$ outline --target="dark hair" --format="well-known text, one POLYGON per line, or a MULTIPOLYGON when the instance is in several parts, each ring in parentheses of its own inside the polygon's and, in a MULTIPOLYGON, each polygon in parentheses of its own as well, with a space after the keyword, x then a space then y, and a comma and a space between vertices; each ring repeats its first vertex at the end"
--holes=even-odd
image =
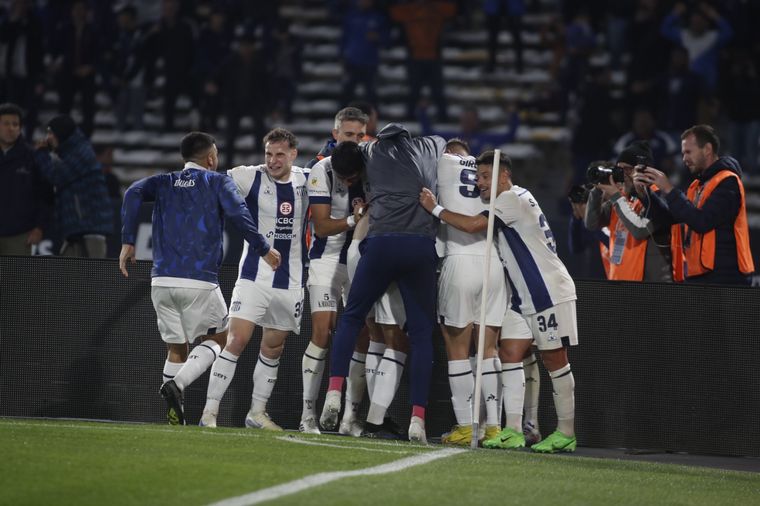
POLYGON ((24 118, 24 113, 23 109, 19 106, 13 103, 6 103, 0 104, 0 116, 5 115, 14 115, 18 117, 21 124, 24 118))
POLYGON ((470 148, 467 142, 462 139, 454 137, 448 140, 445 146, 445 150, 448 151, 452 148, 458 146, 464 149, 468 155, 471 153, 470 148))
POLYGON ((712 145, 714 154, 718 155, 720 148, 720 141, 718 136, 713 127, 705 124, 693 126, 684 131, 681 136, 681 140, 683 140, 690 135, 694 135, 698 146, 702 148, 708 143, 712 145))
POLYGON ((337 144, 332 153, 331 158, 332 169, 337 175, 343 178, 350 177, 362 171, 365 165, 364 158, 358 144, 351 141, 346 141, 337 144))
POLYGON ((263 140, 263 144, 278 142, 287 142, 290 148, 296 148, 298 144, 297 138, 294 134, 287 130, 283 128, 276 128, 267 133, 263 140))
POLYGON ((182 138, 180 150, 183 160, 188 161, 196 159, 206 154, 212 147, 215 143, 214 137, 206 133, 195 131, 187 134, 182 138))
MULTIPOLYGON (((482 153, 477 157, 476 161, 477 165, 485 165, 492 166, 494 158, 494 150, 489 150, 482 153)), ((503 152, 501 151, 499 161, 499 170, 505 170, 512 171, 512 162, 510 158, 503 152)))

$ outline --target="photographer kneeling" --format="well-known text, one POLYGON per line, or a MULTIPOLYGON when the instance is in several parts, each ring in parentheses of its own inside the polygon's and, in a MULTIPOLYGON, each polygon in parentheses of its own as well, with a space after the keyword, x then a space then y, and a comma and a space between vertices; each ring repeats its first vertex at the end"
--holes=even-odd
POLYGON ((671 217, 663 208, 651 202, 652 195, 657 189, 654 185, 647 187, 642 184, 634 185, 633 172, 653 165, 651 149, 645 141, 635 141, 622 151, 616 164, 601 166, 594 164, 588 168, 588 180, 595 185, 590 193, 586 210, 585 225, 590 230, 600 230, 606 226, 610 229, 609 251, 610 259, 609 280, 673 282, 670 242, 671 217))

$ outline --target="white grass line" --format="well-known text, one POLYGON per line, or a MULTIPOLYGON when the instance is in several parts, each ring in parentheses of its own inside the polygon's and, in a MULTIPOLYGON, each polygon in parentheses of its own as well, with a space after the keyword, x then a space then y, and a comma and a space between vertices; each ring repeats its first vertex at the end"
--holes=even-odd
POLYGON ((414 453, 414 449, 411 448, 407 450, 392 450, 376 448, 369 448, 361 446, 351 445, 345 445, 319 442, 297 438, 291 436, 283 436, 275 438, 275 439, 283 441, 307 445, 327 447, 352 450, 359 450, 373 452, 399 454, 405 454, 414 453))
POLYGON ((170 429, 149 425, 135 424, 128 426, 114 426, 109 424, 97 425, 95 421, 93 425, 87 425, 48 423, 10 422, 1 422, 0 427, 7 426, 40 427, 65 428, 84 430, 117 431, 128 431, 137 430, 145 432, 172 433, 172 434, 226 436, 252 438, 258 438, 262 435, 251 432, 249 433, 243 432, 217 432, 213 428, 209 428, 199 431, 184 431, 180 429, 170 429))
POLYGON ((226 499, 212 504, 211 506, 248 506, 294 494, 316 486, 321 486, 340 479, 359 476, 377 475, 401 471, 414 466, 426 464, 433 461, 468 451, 463 449, 445 449, 416 455, 373 467, 349 471, 330 472, 314 474, 309 476, 240 496, 226 499))

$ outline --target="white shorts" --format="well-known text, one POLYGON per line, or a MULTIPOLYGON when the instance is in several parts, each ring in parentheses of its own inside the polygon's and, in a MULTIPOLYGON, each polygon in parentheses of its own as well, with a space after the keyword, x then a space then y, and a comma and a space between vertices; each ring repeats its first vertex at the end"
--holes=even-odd
POLYGON ((310 261, 308 279, 311 312, 328 311, 337 312, 339 299, 342 299, 345 306, 350 285, 346 265, 340 264, 337 260, 329 259, 314 259, 310 261))
POLYGON ((151 286, 151 297, 157 317, 157 325, 163 341, 173 344, 193 343, 198 337, 219 333, 227 329, 228 323, 227 306, 219 287, 210 289, 173 287, 151 286))
MULTIPOLYGON (((463 328, 472 322, 480 324, 481 297, 482 297, 484 257, 471 255, 452 255, 444 258, 438 284, 438 310, 439 320, 444 324, 452 327, 463 328)), ((490 272, 487 300, 486 325, 498 327, 502 325, 507 307, 507 293, 505 277, 502 265, 496 257, 492 257, 489 268, 490 272)))
POLYGON ((246 279, 238 279, 233 290, 229 316, 246 320, 264 328, 289 331, 299 334, 301 318, 303 307, 303 289, 280 289, 262 285, 246 279))
POLYGON ((535 314, 524 316, 516 312, 510 308, 505 315, 502 326, 501 339, 533 339, 539 350, 548 350, 557 349, 567 346, 574 346, 578 344, 578 339, 575 301, 567 301, 535 314))
POLYGON ((385 293, 381 297, 374 305, 375 322, 379 324, 404 326, 406 322, 406 315, 402 297, 397 284, 393 281, 389 286, 385 293))

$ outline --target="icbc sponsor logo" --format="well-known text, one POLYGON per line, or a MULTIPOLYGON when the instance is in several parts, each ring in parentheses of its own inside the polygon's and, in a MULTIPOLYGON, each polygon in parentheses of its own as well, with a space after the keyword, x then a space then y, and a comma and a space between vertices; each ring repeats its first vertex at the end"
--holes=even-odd
POLYGON ((292 213, 293 208, 290 202, 284 202, 280 204, 280 213, 284 215, 288 215, 292 213))

